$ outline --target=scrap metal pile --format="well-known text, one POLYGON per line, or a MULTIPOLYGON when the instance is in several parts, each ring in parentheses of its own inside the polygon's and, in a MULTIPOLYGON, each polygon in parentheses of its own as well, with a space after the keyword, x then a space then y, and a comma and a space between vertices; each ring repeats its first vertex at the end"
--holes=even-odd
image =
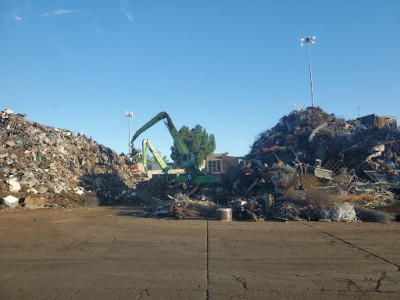
MULTIPOLYGON (((346 121, 324 112, 319 108, 309 108, 302 111, 295 111, 281 119, 276 126, 260 135, 255 142, 249 154, 246 158, 247 162, 244 167, 232 168, 223 177, 222 184, 218 187, 213 187, 207 198, 219 204, 213 207, 231 207, 235 219, 255 221, 260 219, 291 220, 357 221, 361 220, 386 222, 393 217, 370 210, 366 207, 388 206, 399 203, 400 179, 399 175, 400 161, 400 132, 392 128, 378 128, 374 126, 362 124, 361 120, 346 121)), ((148 213, 159 215, 168 212, 167 216, 171 215, 171 203, 168 199, 169 190, 167 182, 160 179, 148 182, 142 182, 138 187, 138 195, 152 207, 148 213), (150 204, 155 198, 157 202, 150 204)), ((194 193, 193 186, 186 191, 182 190, 186 199, 198 203, 205 194, 204 188, 200 188, 194 193)), ((185 207, 181 200, 175 199, 172 203, 185 207)))
POLYGON ((260 135, 253 145, 249 158, 259 159, 266 162, 273 160, 271 152, 276 153, 280 151, 290 155, 289 151, 294 151, 301 162, 314 165, 317 158, 324 163, 329 161, 342 162, 343 166, 350 170, 354 168, 361 177, 364 170, 378 171, 376 170, 389 171, 397 170, 400 166, 400 133, 397 129, 381 128, 361 124, 360 120, 353 120, 347 121, 335 118, 334 114, 328 114, 317 108, 309 108, 303 111, 293 111, 289 116, 284 116, 276 126, 260 135))
POLYGON ((41 207, 68 207, 78 205, 84 205, 88 197, 92 199, 94 193, 103 204, 125 203, 129 202, 134 194, 135 180, 128 167, 124 158, 118 155, 113 151, 85 136, 81 133, 71 132, 67 130, 44 126, 37 123, 26 120, 24 114, 15 114, 9 109, 0 112, 0 197, 7 206, 11 207, 22 206, 34 208, 41 207))
POLYGON ((368 207, 399 206, 400 192, 400 132, 393 126, 378 126, 363 123, 363 119, 346 121, 324 112, 319 108, 308 108, 301 111, 294 111, 281 119, 275 127, 262 133, 255 141, 244 165, 229 170, 223 176, 221 183, 201 186, 182 182, 183 189, 178 190, 164 176, 139 183, 139 178, 135 178, 129 169, 130 160, 99 144, 82 134, 45 126, 26 120, 24 114, 15 114, 8 109, 0 113, 0 197, 6 207, 36 208, 41 207, 68 207, 98 201, 108 205, 141 203, 150 208, 151 215, 161 215, 167 211, 166 216, 179 216, 178 212, 194 212, 207 217, 213 216, 219 207, 232 207, 234 218, 256 221, 261 218, 350 221, 363 220, 387 222, 387 215, 371 213, 368 207), (181 190, 183 197, 176 197, 181 190))
POLYGON ((378 206, 392 205, 398 203, 400 187, 400 133, 397 129, 366 126, 358 120, 345 121, 323 111, 319 108, 308 108, 302 111, 295 111, 283 117, 275 127, 262 133, 254 143, 248 157, 248 164, 242 170, 234 170, 228 175, 233 183, 235 193, 246 200, 251 199, 263 207, 268 195, 272 195, 275 200, 269 211, 271 215, 291 219, 321 220, 325 219, 342 220, 356 220, 355 210, 359 215, 363 205, 378 206), (353 205, 353 209, 348 204, 353 205))

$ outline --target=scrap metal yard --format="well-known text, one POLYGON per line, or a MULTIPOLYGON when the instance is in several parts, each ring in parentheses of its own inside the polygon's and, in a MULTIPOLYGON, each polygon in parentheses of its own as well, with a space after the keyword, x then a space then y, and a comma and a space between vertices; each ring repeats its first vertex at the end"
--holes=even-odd
POLYGON ((0 1, 0 54, 2 58, 0 83, 0 300, 87 300, 128 300, 345 299, 400 299, 400 61, 399 18, 400 0, 334 1, 132 1, 36 1, 19 1, 0 1))
POLYGON ((385 224, 375 223, 277 222, 227 222, 200 218, 181 221, 170 219, 152 219, 138 217, 139 210, 129 207, 98 207, 94 208, 50 209, 32 211, 1 213, 0 225, 4 233, 1 237, 0 299, 244 299, 398 299, 400 295, 400 244, 398 223, 385 224))
POLYGON ((138 130, 139 134, 164 118, 181 156, 182 174, 171 174, 164 163, 165 174, 148 178, 145 172, 138 172, 138 163, 132 155, 119 154, 80 133, 43 125, 27 120, 25 114, 16 114, 8 108, 0 113, 0 199, 0 227, 4 233, 0 236, 0 299, 320 299, 398 299, 400 295, 400 241, 399 237, 400 203, 400 132, 394 117, 372 115, 347 121, 314 107, 297 110, 281 118, 278 124, 257 136, 249 154, 244 157, 229 157, 226 153, 210 155, 208 172, 194 164, 194 155, 186 148, 168 114, 163 111, 138 130))

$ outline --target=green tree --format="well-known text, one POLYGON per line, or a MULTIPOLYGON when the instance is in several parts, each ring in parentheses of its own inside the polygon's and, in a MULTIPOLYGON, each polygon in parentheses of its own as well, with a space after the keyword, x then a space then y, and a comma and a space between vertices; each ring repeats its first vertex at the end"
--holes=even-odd
MULTIPOLYGON (((135 153, 134 158, 137 163, 143 163, 143 158, 142 149, 135 149, 135 153)), ((149 164, 153 163, 157 163, 157 161, 153 155, 148 149, 147 151, 147 163, 149 164)), ((158 152, 162 158, 166 163, 169 163, 169 160, 167 156, 166 155, 162 155, 161 152, 158 152)))
MULTIPOLYGON (((148 150, 147 159, 147 163, 149 164, 154 163, 158 163, 154 156, 153 156, 151 152, 150 154, 148 150)), ((168 157, 166 155, 162 155, 161 152, 158 152, 164 161, 166 163, 170 162, 169 161, 168 157)))
MULTIPOLYGON (((200 125, 196 125, 194 128, 190 129, 186 126, 182 126, 179 131, 179 134, 182 140, 185 144, 188 149, 188 151, 193 153, 195 158, 196 164, 201 167, 206 157, 206 156, 214 152, 216 148, 215 136, 212 134, 209 135, 205 129, 200 125)), ((178 166, 180 163, 180 156, 177 149, 174 144, 171 148, 171 158, 178 166)))

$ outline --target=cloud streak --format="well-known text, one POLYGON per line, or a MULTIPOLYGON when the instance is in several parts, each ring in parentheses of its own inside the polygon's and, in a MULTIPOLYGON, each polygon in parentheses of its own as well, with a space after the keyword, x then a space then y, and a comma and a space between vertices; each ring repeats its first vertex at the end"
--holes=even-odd
POLYGON ((80 12, 80 10, 62 9, 57 9, 59 10, 54 10, 50 12, 46 12, 40 15, 40 17, 44 17, 55 16, 60 15, 73 13, 80 12))
POLYGON ((122 10, 124 11, 126 15, 133 24, 133 19, 131 15, 124 9, 122 10))
POLYGON ((134 23, 132 11, 131 6, 129 0, 121 0, 119 1, 120 7, 125 14, 131 22, 132 23, 134 23))
POLYGON ((16 15, 15 14, 14 19, 18 21, 22 21, 22 18, 16 15))

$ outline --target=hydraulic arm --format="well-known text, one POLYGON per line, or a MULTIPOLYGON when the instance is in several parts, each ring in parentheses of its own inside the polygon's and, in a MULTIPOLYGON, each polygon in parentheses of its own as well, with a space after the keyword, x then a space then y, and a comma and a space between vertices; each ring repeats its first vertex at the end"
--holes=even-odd
POLYGON ((189 153, 188 149, 187 148, 181 139, 180 140, 179 134, 174 125, 169 115, 165 112, 161 112, 158 114, 149 121, 138 130, 136 132, 132 138, 131 143, 132 147, 135 140, 136 140, 139 135, 154 125, 158 122, 163 119, 165 119, 165 124, 167 127, 174 141, 175 145, 180 153, 189 153))
POLYGON ((147 173, 147 163, 146 165, 147 159, 147 148, 149 148, 150 152, 151 152, 158 163, 162 169, 164 174, 170 174, 171 172, 169 168, 158 152, 153 146, 148 139, 144 139, 142 142, 142 148, 144 169, 147 173))
POLYGON ((193 153, 190 152, 180 137, 178 132, 173 123, 169 115, 165 112, 160 112, 138 130, 135 133, 131 141, 131 145, 134 150, 133 145, 135 140, 137 139, 139 135, 154 125, 159 121, 164 119, 164 122, 170 133, 173 139, 174 144, 178 151, 181 156, 181 166, 184 167, 189 181, 193 181, 195 183, 210 183, 219 182, 220 178, 215 176, 209 175, 204 175, 200 170, 196 164, 193 153))

